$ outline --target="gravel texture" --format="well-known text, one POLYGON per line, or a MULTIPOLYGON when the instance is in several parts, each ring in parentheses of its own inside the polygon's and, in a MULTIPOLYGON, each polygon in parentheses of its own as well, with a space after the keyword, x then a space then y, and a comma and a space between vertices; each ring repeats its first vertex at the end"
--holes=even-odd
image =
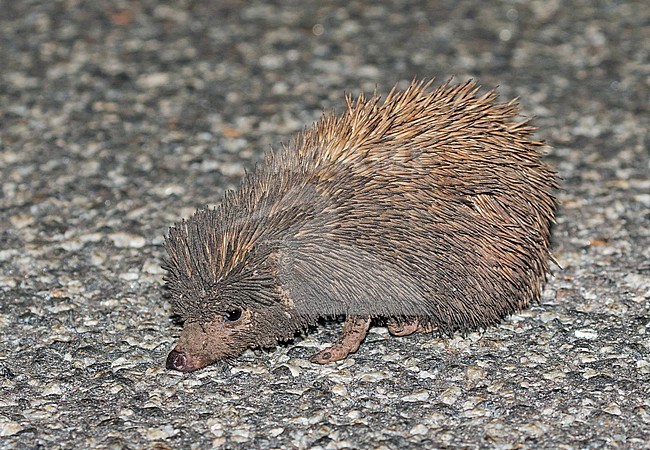
POLYGON ((258 448, 262 449, 417 448, 650 449, 650 9, 645 1, 545 1, 319 2, 160 1, 0 0, 0 448, 258 448), (458 82, 473 77, 489 88, 499 84, 503 99, 519 95, 526 114, 535 115, 540 134, 552 147, 547 158, 563 177, 553 249, 560 266, 547 286, 540 304, 480 333, 446 338, 424 335, 396 338, 375 327, 358 353, 344 362, 320 367, 305 358, 336 337, 341 326, 331 322, 293 343, 269 352, 248 352, 230 365, 183 375, 165 370, 164 360, 180 330, 170 319, 170 305, 162 298, 161 241, 168 226, 207 203, 211 205, 269 150, 318 118, 323 110, 344 108, 343 92, 387 92, 393 84, 436 75, 439 83, 453 75, 458 82))

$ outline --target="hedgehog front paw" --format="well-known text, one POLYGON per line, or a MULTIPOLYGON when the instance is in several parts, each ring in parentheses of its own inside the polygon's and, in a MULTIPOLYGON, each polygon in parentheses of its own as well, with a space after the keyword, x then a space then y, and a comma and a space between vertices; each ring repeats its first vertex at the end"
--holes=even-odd
POLYGON ((356 352, 365 338, 370 325, 370 318, 347 318, 343 326, 343 332, 338 342, 331 346, 324 349, 310 358, 311 362, 320 364, 324 364, 344 359, 350 354, 356 352))

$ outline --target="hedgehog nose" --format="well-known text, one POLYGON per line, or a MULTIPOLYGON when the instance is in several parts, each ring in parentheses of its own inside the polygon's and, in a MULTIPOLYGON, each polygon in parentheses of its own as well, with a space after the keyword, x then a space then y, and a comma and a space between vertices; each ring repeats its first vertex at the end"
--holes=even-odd
POLYGON ((181 371, 187 371, 187 357, 185 352, 180 352, 173 349, 169 354, 166 361, 166 368, 181 371))

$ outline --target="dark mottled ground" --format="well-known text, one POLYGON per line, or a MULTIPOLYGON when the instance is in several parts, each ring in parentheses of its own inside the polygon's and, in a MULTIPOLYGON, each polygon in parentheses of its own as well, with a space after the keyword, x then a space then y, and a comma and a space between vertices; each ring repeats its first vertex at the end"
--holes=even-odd
POLYGON ((278 4, 229 1, 0 1, 0 448, 103 448, 469 448, 650 449, 650 93, 650 9, 645 1, 539 1, 329 2, 295 1, 278 4), (321 368, 304 359, 336 335, 338 325, 325 326, 298 343, 269 353, 247 353, 231 366, 184 375, 164 370, 164 359, 179 330, 169 319, 170 306, 161 297, 161 239, 168 226, 203 204, 215 204, 266 151, 317 118, 323 109, 343 109, 343 92, 386 91, 395 83, 436 75, 439 80, 477 78, 486 86, 500 85, 503 97, 520 96, 525 112, 537 116, 539 135, 554 147, 548 159, 563 176, 562 206, 554 236, 554 253, 563 267, 548 284, 541 304, 481 333, 447 339, 420 335, 397 339, 376 328, 353 359, 321 368))

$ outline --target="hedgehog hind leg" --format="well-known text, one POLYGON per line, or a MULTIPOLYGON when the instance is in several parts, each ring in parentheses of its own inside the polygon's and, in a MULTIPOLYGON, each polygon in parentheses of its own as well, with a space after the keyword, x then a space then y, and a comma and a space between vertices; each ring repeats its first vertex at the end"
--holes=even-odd
POLYGON ((331 346, 324 349, 310 358, 311 362, 320 364, 324 364, 344 359, 350 354, 356 352, 365 338, 369 329, 371 320, 369 317, 348 317, 344 323, 342 334, 338 341, 331 346))
POLYGON ((391 320, 386 324, 389 331, 392 335, 397 336, 406 336, 415 333, 428 333, 433 332, 434 328, 432 324, 426 322, 422 322, 417 318, 410 321, 399 321, 391 320))

